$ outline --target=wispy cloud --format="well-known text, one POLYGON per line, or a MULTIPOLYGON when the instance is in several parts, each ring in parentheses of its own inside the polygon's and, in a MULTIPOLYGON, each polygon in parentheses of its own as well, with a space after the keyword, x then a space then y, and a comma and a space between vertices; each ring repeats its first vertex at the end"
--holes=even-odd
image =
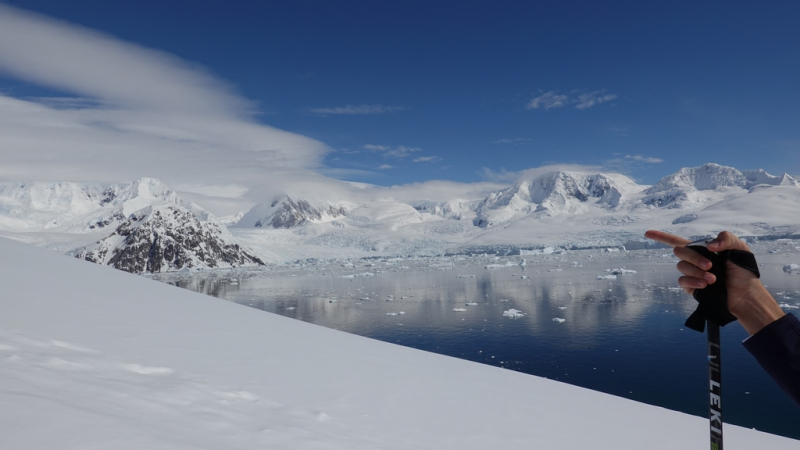
POLYGON ((598 104, 604 103, 616 99, 618 96, 615 94, 605 94, 605 91, 595 91, 590 93, 580 94, 577 99, 572 102, 577 103, 576 108, 579 109, 585 109, 590 108, 598 104))
POLYGON ((627 155, 623 158, 636 161, 648 163, 662 163, 663 161, 662 159, 653 157, 646 157, 642 155, 627 155))
POLYGON ((380 170, 386 170, 394 168, 394 166, 388 164, 384 164, 380 166, 377 168, 380 170))
POLYGON ((542 107, 546 110, 553 108, 557 108, 565 106, 569 101, 569 97, 565 95, 558 95, 555 91, 551 91, 542 94, 530 100, 527 106, 528 109, 538 109, 542 107))
MULTIPOLYGON (((222 186, 239 185, 249 188, 280 177, 308 173, 322 165, 323 156, 331 150, 319 141, 268 126, 256 121, 256 105, 236 93, 232 87, 196 65, 164 52, 125 42, 108 35, 5 5, 0 2, 0 71, 12 77, 62 93, 46 98, 16 98, 0 92, 0 180, 67 180, 126 181, 145 176, 158 177, 168 184, 190 186, 205 184, 222 186)), ((236 194, 234 189, 225 191, 225 195, 236 194)))
POLYGON ((341 107, 328 107, 308 108, 308 111, 313 114, 324 116, 331 115, 366 115, 383 114, 406 110, 407 108, 395 106, 386 106, 378 104, 371 105, 367 104, 360 105, 348 105, 341 107))
POLYGON ((391 157, 399 159, 405 158, 410 156, 414 153, 421 151, 421 148, 409 147, 401 145, 394 147, 381 145, 367 144, 362 147, 366 150, 376 153, 380 153, 387 157, 391 157))
POLYGON ((419 157, 412 160, 414 163, 427 162, 437 162, 442 160, 443 159, 437 156, 421 156, 423 157, 419 157))
POLYGON ((630 127, 626 126, 612 126, 607 129, 607 131, 618 136, 627 136, 630 130, 630 127))
POLYGON ((505 138, 507 139, 499 139, 491 143, 496 144, 518 144, 530 141, 532 140, 529 138, 515 138, 511 139, 505 138))
POLYGON ((543 93, 529 101, 527 105, 527 109, 538 109, 543 108, 546 110, 553 108, 558 108, 570 105, 574 105, 576 109, 582 110, 587 109, 599 104, 611 101, 619 97, 617 94, 606 94, 606 90, 599 90, 587 93, 581 93, 573 92, 569 94, 558 94, 556 90, 543 93))

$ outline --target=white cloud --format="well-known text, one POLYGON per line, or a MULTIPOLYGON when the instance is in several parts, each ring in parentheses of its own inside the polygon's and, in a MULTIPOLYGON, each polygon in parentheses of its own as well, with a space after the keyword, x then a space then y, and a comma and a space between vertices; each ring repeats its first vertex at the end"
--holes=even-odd
POLYGON ((627 159, 631 159, 637 161, 649 163, 662 163, 663 161, 662 159, 658 158, 650 157, 646 157, 642 155, 626 155, 625 158, 627 159))
POLYGON ((314 114, 325 116, 328 115, 369 115, 390 113, 407 109, 407 108, 395 106, 386 106, 378 104, 373 105, 363 104, 361 105, 347 105, 343 107, 328 107, 308 108, 308 111, 314 114))
POLYGON ((395 167, 388 164, 384 164, 378 167, 378 169, 382 170, 386 170, 394 168, 395 167))
POLYGON ((329 148, 319 141, 261 124, 255 118, 255 105, 203 69, 167 53, 124 42, 111 36, 0 4, 0 71, 27 82, 66 93, 62 96, 21 99, 0 92, 0 180, 61 180, 128 181, 146 176, 159 178, 169 185, 236 185, 251 188, 311 172, 320 167, 329 148))
POLYGON ((575 108, 581 110, 590 108, 596 105, 610 101, 618 98, 618 94, 605 94, 606 90, 600 90, 587 93, 577 94, 574 92, 569 95, 557 94, 556 91, 550 91, 542 94, 530 100, 527 105, 527 109, 538 109, 542 106, 545 110, 562 107, 568 105, 575 105, 575 108))
POLYGON ((437 162, 442 160, 443 159, 437 156, 421 156, 423 157, 419 157, 412 160, 414 163, 427 162, 437 162))
POLYGON ((555 91, 551 91, 542 94, 530 100, 527 106, 528 109, 537 109, 543 106, 545 110, 561 107, 566 105, 569 99, 566 95, 558 95, 555 91))
POLYGON ((576 108, 579 109, 587 109, 599 104, 607 102, 613 100, 617 98, 617 94, 604 94, 605 91, 595 91, 590 93, 580 94, 577 99, 572 102, 577 103, 576 108))
POLYGON ((392 147, 380 145, 367 144, 362 147, 369 151, 382 154, 386 157, 391 157, 399 159, 405 158, 413 154, 422 150, 419 148, 403 146, 403 145, 392 147))

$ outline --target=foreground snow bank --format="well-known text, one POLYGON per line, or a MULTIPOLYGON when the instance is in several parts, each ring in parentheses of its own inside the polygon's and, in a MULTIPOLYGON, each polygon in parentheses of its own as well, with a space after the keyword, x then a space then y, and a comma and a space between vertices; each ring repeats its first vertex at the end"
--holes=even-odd
MULTIPOLYGON (((83 449, 87 448, 154 449, 224 448, 229 449, 553 449, 557 448, 648 449, 701 448, 707 441, 707 420, 527 375, 375 341, 263 312, 0 238, 0 387, 0 432, 4 449, 83 449)), ((746 448, 795 449, 799 442, 737 427, 726 426, 726 444, 729 449, 746 448)))

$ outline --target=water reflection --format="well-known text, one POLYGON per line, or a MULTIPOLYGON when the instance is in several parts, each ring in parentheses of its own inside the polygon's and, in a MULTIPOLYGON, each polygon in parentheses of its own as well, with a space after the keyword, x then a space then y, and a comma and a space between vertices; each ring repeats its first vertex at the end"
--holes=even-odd
MULTIPOLYGON (((693 310, 696 302, 675 286, 675 260, 669 252, 649 250, 615 254, 588 251, 559 255, 526 256, 522 267, 522 258, 464 257, 356 261, 276 267, 266 270, 240 270, 160 276, 163 281, 269 312, 381 340, 559 380, 704 417, 705 413, 705 337, 683 328, 683 322, 693 310), (623 268, 636 273, 624 273, 607 280, 610 269, 623 268), (512 308, 525 314, 517 318, 503 317, 512 308)), ((722 329, 726 396, 726 421, 798 438, 800 414, 739 344, 747 336, 737 324, 722 329)), ((764 281, 784 305, 800 305, 800 277, 780 271, 786 255, 759 255, 764 281)))

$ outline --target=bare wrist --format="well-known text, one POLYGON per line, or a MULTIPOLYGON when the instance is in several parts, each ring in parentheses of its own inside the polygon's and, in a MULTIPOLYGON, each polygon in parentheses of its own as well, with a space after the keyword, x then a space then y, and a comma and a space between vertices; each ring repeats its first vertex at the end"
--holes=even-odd
POLYGON ((732 306, 731 312, 750 335, 752 335, 756 333, 766 326, 785 315, 785 314, 771 295, 766 289, 758 280, 754 280, 754 284, 736 304, 732 306))

